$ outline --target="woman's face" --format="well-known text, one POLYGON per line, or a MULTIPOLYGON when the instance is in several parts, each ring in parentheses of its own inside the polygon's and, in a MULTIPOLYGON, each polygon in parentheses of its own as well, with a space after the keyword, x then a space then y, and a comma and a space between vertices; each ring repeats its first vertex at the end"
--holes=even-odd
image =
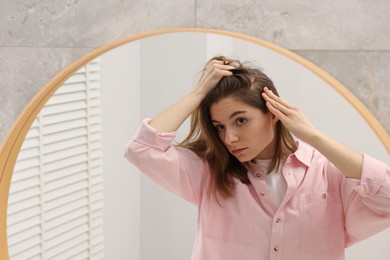
POLYGON ((254 159, 271 159, 274 151, 274 145, 273 141, 274 135, 273 125, 278 120, 270 113, 265 113, 258 109, 242 102, 235 98, 228 97, 220 100, 212 105, 210 109, 211 120, 214 126, 217 130, 220 138, 229 150, 239 161, 244 162, 254 159))

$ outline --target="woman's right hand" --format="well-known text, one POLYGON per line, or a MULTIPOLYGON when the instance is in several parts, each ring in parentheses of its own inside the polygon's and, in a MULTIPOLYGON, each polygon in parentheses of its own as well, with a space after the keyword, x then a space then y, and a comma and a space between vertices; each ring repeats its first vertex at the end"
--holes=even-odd
POLYGON ((149 123, 152 127, 161 132, 167 132, 176 131, 180 126, 193 112, 198 106, 202 100, 210 90, 214 88, 223 77, 232 75, 231 70, 235 68, 233 65, 238 62, 231 61, 213 60, 207 64, 202 76, 197 85, 194 91, 185 96, 153 118, 149 123), (230 64, 232 65, 227 65, 226 63, 230 64))
POLYGON ((206 66, 202 76, 197 85, 195 89, 195 91, 200 91, 200 92, 205 94, 215 87, 218 83, 223 77, 230 76, 233 74, 231 70, 236 68, 234 62, 218 60, 214 60, 210 61, 206 66))

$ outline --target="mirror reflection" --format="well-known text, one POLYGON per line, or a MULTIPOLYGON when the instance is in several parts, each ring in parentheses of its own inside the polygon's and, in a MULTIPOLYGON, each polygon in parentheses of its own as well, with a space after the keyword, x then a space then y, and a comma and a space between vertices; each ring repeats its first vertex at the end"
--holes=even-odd
MULTIPOLYGON (((390 164, 389 154, 374 132, 356 110, 329 84, 303 65, 271 48, 242 39, 220 34, 187 32, 158 35, 125 44, 110 51, 87 65, 68 80, 47 103, 34 123, 26 139, 16 165, 11 185, 8 210, 8 240, 11 259, 41 258, 45 255, 44 259, 78 258, 91 256, 95 259, 190 259, 196 231, 197 213, 196 207, 164 191, 144 176, 123 158, 124 146, 145 117, 152 117, 187 93, 194 87, 207 60, 218 53, 244 61, 248 61, 261 68, 274 82, 281 96, 300 107, 317 128, 357 150, 365 152, 390 164)), ((385 243, 390 237, 388 230, 347 249, 347 259, 388 259, 390 255, 385 243)), ((178 132, 177 141, 183 140, 189 128, 189 121, 178 132)))

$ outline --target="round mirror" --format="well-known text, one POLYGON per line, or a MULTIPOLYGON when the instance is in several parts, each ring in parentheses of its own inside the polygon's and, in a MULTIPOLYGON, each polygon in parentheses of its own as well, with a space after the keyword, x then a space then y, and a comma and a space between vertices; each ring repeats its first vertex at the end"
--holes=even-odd
MULTIPOLYGON (((17 259, 105 258, 110 259, 190 259, 195 233, 197 217, 196 208, 166 192, 147 179, 123 158, 124 147, 136 130, 143 118, 152 116, 188 92, 194 85, 206 61, 213 56, 220 54, 244 61, 248 61, 261 68, 274 82, 281 96, 300 107, 307 115, 315 126, 351 147, 389 163, 390 137, 368 110, 347 89, 321 69, 291 52, 267 42, 247 36, 223 31, 200 29, 181 29, 147 33, 123 39, 93 51, 60 73, 37 94, 18 119, 2 147, 0 157, 1 184, 0 191, 0 229, 0 259, 17 259)), ((385 242, 390 239, 390 231, 388 230, 347 249, 347 259, 389 259, 390 253, 385 242)), ((188 129, 187 122, 178 134, 178 139, 183 139, 188 129)))

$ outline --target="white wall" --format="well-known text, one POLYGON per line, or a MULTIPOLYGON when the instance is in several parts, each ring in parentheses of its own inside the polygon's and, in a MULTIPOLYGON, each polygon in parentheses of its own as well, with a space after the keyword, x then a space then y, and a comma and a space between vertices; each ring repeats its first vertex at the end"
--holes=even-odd
POLYGON ((139 239, 140 233, 140 175, 137 169, 126 161, 123 156, 125 145, 129 139, 138 127, 140 109, 139 94, 139 45, 137 42, 129 45, 117 48, 103 55, 101 59, 101 80, 102 84, 101 91, 102 95, 103 145, 104 189, 104 221, 105 259, 140 259, 140 243, 139 239))

